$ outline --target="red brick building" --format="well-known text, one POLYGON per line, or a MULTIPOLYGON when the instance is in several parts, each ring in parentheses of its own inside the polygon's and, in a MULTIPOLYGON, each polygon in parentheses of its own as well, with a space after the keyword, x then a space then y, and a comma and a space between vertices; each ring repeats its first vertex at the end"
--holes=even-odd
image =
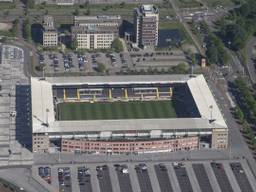
POLYGON ((64 152, 75 152, 75 151, 91 153, 140 153, 161 152, 165 152, 183 150, 189 150, 198 149, 199 141, 198 137, 187 137, 185 138, 169 139, 159 140, 155 140, 133 141, 100 141, 80 139, 80 140, 63 139, 62 141, 61 150, 64 152))

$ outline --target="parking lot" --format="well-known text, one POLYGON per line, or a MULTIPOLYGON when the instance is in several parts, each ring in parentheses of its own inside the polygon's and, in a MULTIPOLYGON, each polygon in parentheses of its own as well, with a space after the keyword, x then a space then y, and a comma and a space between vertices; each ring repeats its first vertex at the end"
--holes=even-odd
POLYGON ((69 192, 73 191, 78 192, 139 192, 170 192, 174 191, 181 192, 198 192, 196 185, 199 185, 201 192, 221 191, 226 192, 234 191, 249 192, 256 191, 256 184, 255 179, 252 175, 246 161, 238 162, 230 162, 226 161, 223 163, 230 165, 230 167, 222 166, 222 162, 177 162, 145 163, 141 162, 135 163, 127 163, 113 164, 109 163, 104 165, 90 164, 83 165, 81 164, 77 165, 75 164, 64 166, 57 165, 53 166, 45 165, 32 167, 38 171, 38 175, 41 175, 42 182, 48 183, 48 185, 55 186, 54 183, 58 183, 56 191, 65 192, 69 192), (216 180, 216 184, 211 180, 216 180), (57 170, 54 176, 54 170, 57 170), (235 181, 231 179, 235 177, 235 181), (75 172, 70 171, 75 169, 75 172), (192 170, 190 167, 192 164, 192 170), (239 186, 239 188, 234 187, 239 186))
POLYGON ((99 53, 95 53, 89 54, 91 53, 77 54, 72 52, 65 54, 60 53, 56 52, 45 52, 39 55, 38 60, 39 66, 44 66, 44 71, 46 75, 63 74, 87 74, 99 72, 103 72, 100 66, 104 65, 104 70, 113 71, 119 71, 122 67, 124 65, 128 62, 125 56, 121 54, 116 53, 110 54, 99 53))
POLYGON ((81 75, 92 74, 104 73, 113 74, 117 73, 131 69, 139 71, 143 69, 146 71, 153 68, 162 69, 167 69, 174 66, 178 65, 180 63, 188 63, 187 59, 184 53, 181 51, 173 50, 175 51, 153 52, 124 53, 85 53, 81 54, 72 52, 67 53, 51 52, 46 51, 38 55, 38 65, 44 69, 45 75, 50 75, 77 74, 81 75))

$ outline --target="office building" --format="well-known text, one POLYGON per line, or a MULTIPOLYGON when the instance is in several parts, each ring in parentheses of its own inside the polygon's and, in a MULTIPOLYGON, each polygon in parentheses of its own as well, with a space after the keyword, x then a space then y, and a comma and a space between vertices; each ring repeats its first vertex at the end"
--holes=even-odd
POLYGON ((56 29, 55 30, 54 22, 54 18, 51 16, 46 16, 44 17, 43 26, 43 46, 47 47, 51 47, 59 45, 58 44, 58 33, 56 29))
POLYGON ((144 48, 154 48, 158 43, 158 30, 159 16, 159 12, 157 8, 153 5, 141 5, 140 7, 135 9, 134 12, 134 27, 135 41, 138 46, 144 48))
POLYGON ((103 49, 110 48, 112 43, 113 42, 115 38, 119 37, 119 28, 121 24, 121 17, 119 16, 79 16, 74 18, 74 25, 72 28, 72 39, 73 41, 77 41, 77 48, 80 49, 103 49))

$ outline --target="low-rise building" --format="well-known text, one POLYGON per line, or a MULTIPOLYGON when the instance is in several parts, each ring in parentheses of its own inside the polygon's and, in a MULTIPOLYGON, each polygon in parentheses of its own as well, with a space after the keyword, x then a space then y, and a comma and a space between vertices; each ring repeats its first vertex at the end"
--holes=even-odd
POLYGON ((199 145, 199 137, 185 137, 187 138, 169 139, 158 139, 152 140, 130 141, 97 141, 81 139, 74 140, 68 139, 63 139, 62 141, 61 148, 62 152, 71 152, 92 153, 111 153, 115 154, 124 153, 138 153, 138 154, 142 153, 165 152, 170 152, 184 150, 191 150, 198 149, 199 145))
POLYGON ((112 43, 119 35, 119 29, 121 22, 121 17, 119 16, 80 16, 74 18, 74 25, 72 28, 72 37, 73 41, 77 41, 77 48, 80 49, 103 49, 110 48, 112 43))

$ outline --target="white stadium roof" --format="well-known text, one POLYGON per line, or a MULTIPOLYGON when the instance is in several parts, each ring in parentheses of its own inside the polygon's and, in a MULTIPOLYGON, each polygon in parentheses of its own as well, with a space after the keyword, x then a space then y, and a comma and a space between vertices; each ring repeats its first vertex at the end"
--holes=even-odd
POLYGON ((188 75, 160 75, 153 76, 146 75, 142 76, 101 76, 79 77, 50 77, 45 80, 41 80, 32 76, 31 81, 32 105, 32 111, 33 133, 52 133, 50 132, 59 133, 97 131, 112 131, 135 130, 151 130, 186 129, 200 129, 227 128, 227 126, 203 75, 199 75, 192 77, 188 75), (136 84, 143 83, 187 83, 199 111, 201 118, 181 118, 159 119, 141 119, 107 120, 97 120, 75 121, 59 121, 55 120, 53 100, 52 85, 59 85, 96 84, 127 84, 136 83, 136 84), (42 125, 48 122, 49 126, 42 125), (214 121, 209 121, 214 119, 214 121))

